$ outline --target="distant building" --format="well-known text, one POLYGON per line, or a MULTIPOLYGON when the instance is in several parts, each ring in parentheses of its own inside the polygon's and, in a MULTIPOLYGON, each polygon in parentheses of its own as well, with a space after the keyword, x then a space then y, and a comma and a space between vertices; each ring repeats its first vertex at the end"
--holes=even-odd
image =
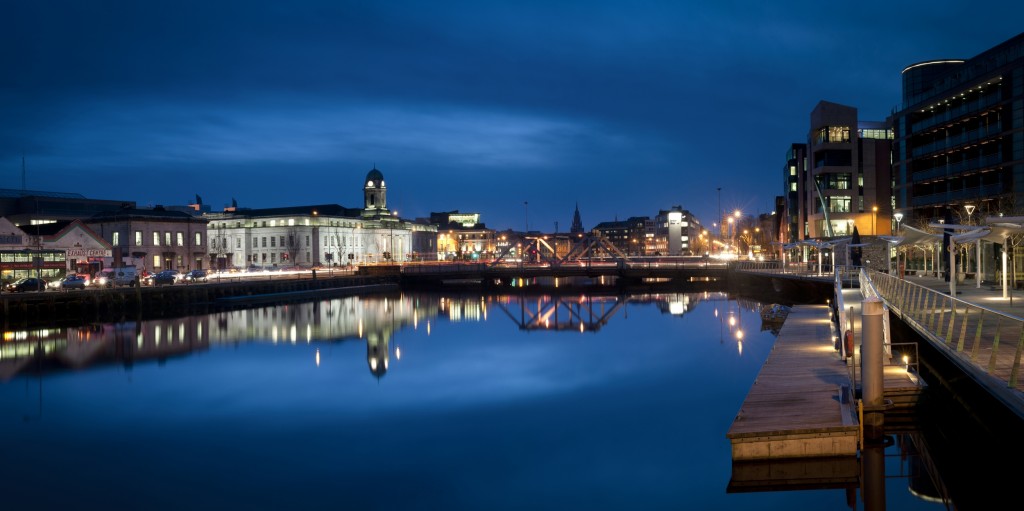
POLYGON ((140 270, 155 271, 166 269, 186 270, 209 268, 206 260, 207 220, 181 211, 171 211, 159 206, 152 208, 126 207, 93 215, 83 220, 88 226, 111 246, 111 257, 104 260, 103 267, 134 266, 140 270))
POLYGON ((0 188, 0 214, 17 226, 50 223, 87 218, 97 213, 136 206, 134 201, 89 199, 78 193, 71 193, 29 190, 5 189, 0 188))
POLYGON ((631 256, 646 255, 648 217, 631 217, 621 221, 601 222, 592 229, 593 233, 600 234, 625 254, 631 256))
POLYGON ((578 204, 577 202, 573 217, 570 229, 570 234, 581 234, 585 232, 581 218, 578 204))
MULTIPOLYGON (((964 206, 973 206, 973 221, 995 214, 1020 215, 1024 212, 1024 136, 1021 131, 1024 96, 1024 32, 970 59, 930 60, 909 65, 902 71, 903 93, 901 109, 892 116, 895 135, 892 160, 896 177, 896 204, 903 215, 901 224, 920 226, 943 218, 947 208, 953 209, 955 221, 965 223, 970 219, 964 206)), ((882 219, 887 226, 891 220, 887 217, 882 219)))
POLYGON ((284 266, 315 267, 432 259, 436 257, 436 226, 404 220, 388 209, 384 177, 380 170, 373 168, 367 175, 362 185, 364 200, 362 208, 348 208, 335 204, 327 204, 257 209, 238 208, 236 203, 223 212, 206 215, 209 225, 208 257, 212 267, 222 269, 254 266, 268 268, 284 266))
POLYGON ((808 233, 807 222, 809 208, 813 208, 813 203, 808 203, 807 191, 810 183, 810 174, 807 163, 807 143, 794 143, 787 151, 785 166, 783 170, 784 194, 784 208, 776 210, 780 213, 781 227, 778 238, 785 243, 806 239, 808 233))

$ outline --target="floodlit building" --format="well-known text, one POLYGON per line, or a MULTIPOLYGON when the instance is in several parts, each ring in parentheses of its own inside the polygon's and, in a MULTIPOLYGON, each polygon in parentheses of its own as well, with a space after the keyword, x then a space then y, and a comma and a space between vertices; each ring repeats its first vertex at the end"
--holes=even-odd
POLYGON ((303 268, 431 259, 435 258, 437 229, 434 225, 403 220, 387 206, 387 187, 382 173, 374 167, 363 181, 363 208, 348 208, 335 204, 327 204, 257 209, 234 208, 230 211, 206 215, 209 225, 208 257, 211 267, 218 269, 244 268, 248 267, 271 268, 294 266, 303 268))

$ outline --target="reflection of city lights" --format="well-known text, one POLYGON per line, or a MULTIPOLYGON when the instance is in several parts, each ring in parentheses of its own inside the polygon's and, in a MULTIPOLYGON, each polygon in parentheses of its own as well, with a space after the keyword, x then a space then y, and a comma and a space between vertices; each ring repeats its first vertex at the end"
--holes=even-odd
POLYGON ((429 321, 427 323, 427 332, 428 336, 430 335, 431 331, 431 325, 429 321))
POLYGON ((714 310, 714 314, 715 318, 718 318, 719 316, 719 312, 717 308, 714 310))
POLYGON ((400 347, 397 347, 396 345, 396 351, 395 349, 396 356, 396 360, 400 360, 401 356, 401 352, 400 347))
POLYGON ((584 324, 581 322, 580 321, 579 328, 580 332, 583 333, 584 331, 584 324))
POLYGON ((320 366, 320 352, 317 348, 315 358, 317 368, 318 367, 320 366))
POLYGON ((743 348, 743 344, 741 340, 737 343, 738 347, 738 354, 741 355, 742 355, 743 348))
POLYGON ((736 335, 736 336, 738 340, 742 341, 744 334, 742 330, 737 330, 736 335))
POLYGON ((730 327, 735 326, 736 322, 735 318, 731 316, 730 316, 728 321, 730 326, 730 327))

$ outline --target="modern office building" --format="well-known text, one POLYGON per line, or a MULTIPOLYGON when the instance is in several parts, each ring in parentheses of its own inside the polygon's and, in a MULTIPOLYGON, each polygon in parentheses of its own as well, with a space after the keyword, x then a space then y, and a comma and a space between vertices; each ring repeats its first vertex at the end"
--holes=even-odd
POLYGON ((895 198, 904 225, 920 226, 943 219, 947 210, 952 210, 954 221, 965 224, 987 216, 999 214, 1018 215, 1024 213, 1024 32, 970 59, 945 59, 924 61, 907 66, 902 72, 903 93, 901 109, 894 114, 893 170, 896 177, 895 198))
POLYGON ((856 108, 821 100, 811 112, 807 148, 807 179, 798 179, 797 186, 800 199, 807 206, 802 239, 817 239, 850 236, 855 226, 861 236, 891 235, 891 221, 893 209, 890 153, 892 142, 892 132, 884 121, 859 121, 856 108))

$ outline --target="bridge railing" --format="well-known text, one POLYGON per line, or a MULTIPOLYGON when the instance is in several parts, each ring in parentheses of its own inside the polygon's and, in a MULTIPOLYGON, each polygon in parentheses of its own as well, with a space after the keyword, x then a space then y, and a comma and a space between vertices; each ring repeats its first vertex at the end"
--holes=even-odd
POLYGON ((967 366, 973 368, 972 372, 1010 390, 1017 406, 1024 404, 1024 397, 1019 376, 1024 345, 1024 319, 971 303, 894 276, 876 271, 865 272, 878 294, 893 311, 920 334, 967 366))

